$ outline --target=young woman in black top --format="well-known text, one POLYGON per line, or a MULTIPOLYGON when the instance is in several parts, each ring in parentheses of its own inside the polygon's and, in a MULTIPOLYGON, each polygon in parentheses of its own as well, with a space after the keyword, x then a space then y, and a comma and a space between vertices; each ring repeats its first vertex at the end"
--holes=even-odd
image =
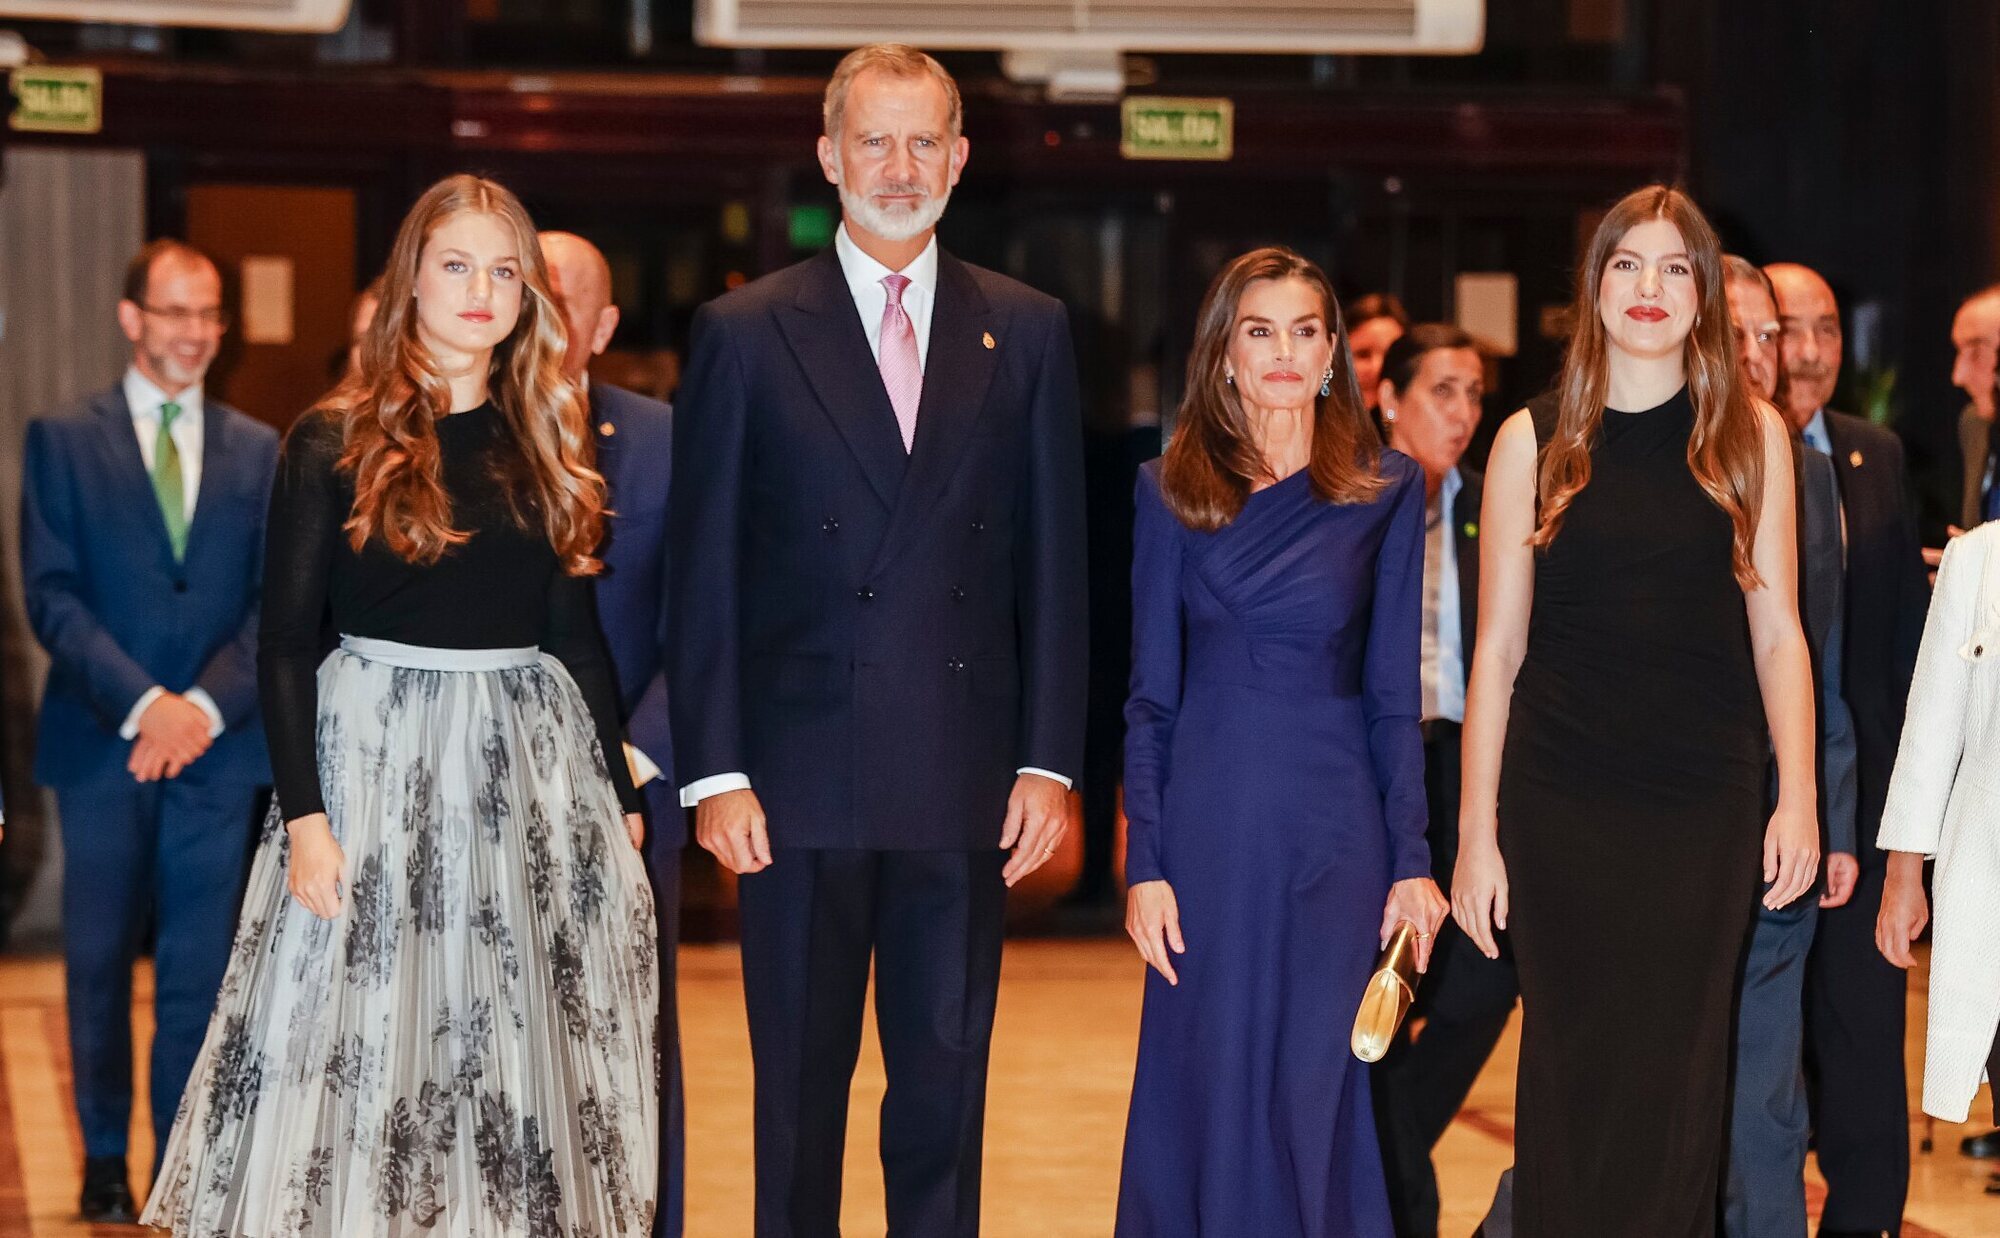
POLYGON ((604 483, 590 467, 582 396, 559 373, 565 342, 531 221, 512 194, 491 182, 460 175, 434 185, 402 224, 358 371, 290 432, 272 501, 259 663, 278 798, 250 880, 235 956, 143 1222, 186 1235, 650 1235, 655 1202, 655 929, 639 855, 639 801, 622 758, 615 689, 588 588, 603 521, 604 483), (323 659, 322 620, 329 613, 341 647, 323 659))

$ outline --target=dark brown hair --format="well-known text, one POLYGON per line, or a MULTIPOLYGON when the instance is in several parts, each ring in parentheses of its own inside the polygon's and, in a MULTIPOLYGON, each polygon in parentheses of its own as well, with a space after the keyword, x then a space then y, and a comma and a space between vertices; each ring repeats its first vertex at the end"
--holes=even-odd
POLYGON ((1246 253, 1226 266, 1211 284, 1199 313, 1176 430, 1163 458, 1161 491, 1169 509, 1187 526, 1204 532, 1219 529, 1237 517, 1255 481, 1274 480, 1257 445, 1236 389, 1225 381, 1225 360, 1244 292, 1257 281, 1303 280, 1318 295, 1332 346, 1330 395, 1313 394, 1315 414, 1308 470, 1313 493, 1325 502, 1352 503, 1371 501, 1386 484, 1379 471, 1380 439, 1359 398, 1339 307, 1329 281, 1317 265, 1289 249, 1268 247, 1246 253))
POLYGON ((1422 323, 1411 327, 1385 350, 1380 375, 1381 380, 1387 382, 1400 394, 1415 380, 1425 356, 1439 350, 1470 350, 1478 353, 1478 344, 1470 334, 1457 326, 1445 323, 1422 323))
POLYGON ((436 228, 464 212, 487 214, 513 233, 522 287, 521 311, 512 333, 493 350, 490 377, 492 400, 516 452, 519 496, 533 513, 569 574, 589 575, 602 566, 593 555, 603 531, 606 485, 591 465, 593 446, 583 394, 561 371, 568 336, 554 302, 535 227, 516 196, 492 180, 457 174, 435 184, 421 197, 402 223, 382 278, 381 302, 361 342, 361 365, 325 401, 344 416, 344 451, 339 465, 355 474, 355 501, 344 528, 355 551, 379 534, 392 552, 410 563, 430 563, 471 536, 453 526, 450 500, 443 487, 436 421, 451 412, 450 387, 419 337, 414 290, 423 248, 436 228))
POLYGON ((1696 320, 1683 345, 1686 380, 1696 419, 1686 452, 1689 471, 1714 503, 1729 516, 1734 530, 1732 562, 1737 584, 1747 592, 1762 584, 1752 559, 1764 484, 1764 445, 1755 398, 1740 380, 1718 237, 1693 200, 1676 188, 1655 184, 1629 194, 1610 209, 1594 233, 1576 277, 1572 332, 1558 382, 1559 412, 1552 439, 1540 452, 1537 482, 1540 510, 1531 545, 1545 547, 1552 542, 1572 501, 1591 479, 1590 449, 1599 434, 1609 382, 1609 344, 1600 313, 1599 290, 1604 271, 1616 247, 1635 226, 1656 219, 1672 223, 1681 234, 1694 275, 1697 298, 1696 320))
POLYGON ((1410 326, 1410 316, 1398 298, 1392 293, 1367 293, 1353 300, 1345 310, 1350 328, 1356 328, 1370 321, 1380 318, 1390 319, 1406 329, 1410 326))
POLYGON ((189 262, 203 264, 219 270, 217 264, 202 250, 176 238, 158 238, 144 245, 127 264, 123 285, 123 299, 143 307, 149 295, 150 275, 155 264, 162 258, 173 256, 189 262))

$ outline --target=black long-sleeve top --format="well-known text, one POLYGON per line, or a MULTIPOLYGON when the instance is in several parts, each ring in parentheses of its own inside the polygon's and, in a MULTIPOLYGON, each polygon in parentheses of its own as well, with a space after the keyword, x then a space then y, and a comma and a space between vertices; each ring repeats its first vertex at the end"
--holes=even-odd
POLYGON ((440 419, 441 480, 450 499, 453 526, 472 535, 429 566, 405 562, 376 537, 355 553, 343 528, 354 503, 353 476, 336 468, 344 444, 341 414, 318 410, 302 417, 289 435, 281 457, 269 514, 258 659, 260 692, 279 805, 286 821, 324 810, 316 756, 317 668, 324 655, 322 619, 329 611, 335 632, 438 648, 481 649, 538 646, 563 661, 591 711, 617 797, 628 812, 641 810, 622 751, 616 684, 597 618, 589 579, 567 575, 544 534, 514 517, 497 453, 513 450, 504 420, 490 404, 440 419))

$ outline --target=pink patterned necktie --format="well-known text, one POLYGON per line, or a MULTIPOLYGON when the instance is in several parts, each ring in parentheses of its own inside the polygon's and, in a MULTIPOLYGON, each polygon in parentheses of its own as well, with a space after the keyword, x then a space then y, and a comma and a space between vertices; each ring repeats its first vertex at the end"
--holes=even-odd
POLYGON ((896 416, 906 452, 912 449, 923 381, 914 326, 902 303, 903 292, 911 281, 902 274, 890 274, 881 280, 887 291, 887 299, 881 323, 879 346, 879 366, 882 379, 896 416))

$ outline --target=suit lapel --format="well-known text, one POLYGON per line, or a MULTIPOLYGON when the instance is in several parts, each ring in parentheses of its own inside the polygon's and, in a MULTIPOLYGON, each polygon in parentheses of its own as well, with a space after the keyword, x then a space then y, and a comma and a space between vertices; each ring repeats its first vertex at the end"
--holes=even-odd
POLYGON ((1456 565, 1459 589, 1461 656, 1462 665, 1469 676, 1477 628, 1480 547, 1478 539, 1478 527, 1484 479, 1461 468, 1461 488, 1454 499, 1454 512, 1447 514, 1452 523, 1448 533, 1455 539, 1456 565))
MULTIPOLYGON (((226 428, 226 411, 214 399, 204 399, 200 478, 193 515, 189 527, 184 562, 191 562, 214 522, 222 517, 217 513, 221 497, 226 491, 227 471, 231 466, 230 445, 226 428)), ((160 524, 164 535, 164 518, 160 524)))
POLYGON ((115 388, 98 400, 96 405, 105 439, 103 446, 109 462, 112 484, 122 492, 121 504, 130 505, 141 512, 140 520, 151 530, 156 547, 163 562, 172 565, 172 550, 164 519, 139 447, 131 410, 121 388, 115 388))
POLYGON ((1842 421, 1829 410, 1823 417, 1841 499, 1850 509, 1872 490, 1873 473, 1864 452, 1853 444, 1842 421))
POLYGON ((993 314, 969 271, 953 257, 940 251, 936 299, 933 310, 917 426, 906 476, 875 562, 878 569, 898 551, 946 489, 982 413, 1001 347, 993 314))
POLYGON ((885 507, 895 508, 909 462, 892 407, 835 253, 830 248, 814 261, 793 304, 776 310, 778 324, 825 412, 835 424, 885 507))

